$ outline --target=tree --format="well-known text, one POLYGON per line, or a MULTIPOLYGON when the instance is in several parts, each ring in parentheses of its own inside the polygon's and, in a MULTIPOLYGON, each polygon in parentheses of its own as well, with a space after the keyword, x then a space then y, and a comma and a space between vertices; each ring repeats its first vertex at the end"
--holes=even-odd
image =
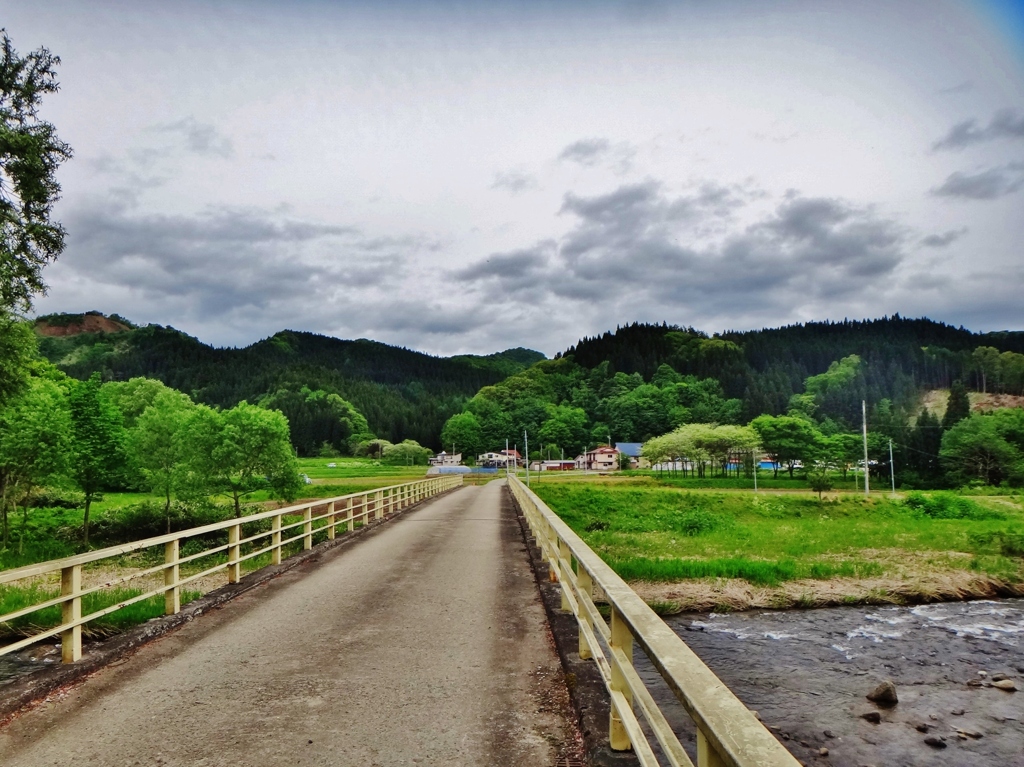
POLYGON ((0 30, 0 181, 0 308, 22 310, 30 309, 33 295, 44 292, 45 286, 41 274, 42 267, 58 257, 64 246, 65 230, 59 223, 50 221, 51 211, 60 194, 60 187, 55 178, 57 167, 72 156, 72 149, 59 139, 52 124, 39 119, 38 110, 44 95, 59 90, 55 71, 61 60, 43 47, 22 57, 18 54, 5 30, 0 30))
POLYGON ((173 398, 183 405, 192 405, 192 400, 185 394, 169 387, 159 380, 142 377, 134 377, 126 381, 113 381, 104 383, 101 390, 104 397, 120 411, 126 430, 134 428, 138 419, 161 396, 166 407, 173 398))
POLYGON ((282 412, 288 420, 292 444, 301 456, 311 456, 316 454, 325 442, 337 450, 348 449, 351 436, 370 432, 366 418, 350 403, 337 394, 320 389, 314 390, 304 385, 300 387, 292 385, 279 388, 259 401, 261 407, 282 412))
POLYGON ((302 485, 294 452, 290 443, 287 419, 280 412, 267 410, 243 401, 230 410, 220 412, 199 405, 185 423, 186 437, 194 448, 189 463, 189 474, 195 488, 205 486, 210 491, 224 493, 232 498, 235 518, 241 517, 241 499, 259 490, 266 489, 279 498, 293 501, 302 485))
POLYGON ((786 464, 791 478, 797 461, 802 461, 806 464, 813 458, 819 445, 820 435, 812 423, 802 418, 790 416, 777 416, 763 415, 753 420, 750 424, 760 437, 763 448, 769 454, 776 465, 775 470, 776 478, 779 464, 786 464))
POLYGON ((821 502, 823 493, 832 489, 833 485, 826 466, 818 465, 806 472, 809 485, 812 491, 817 492, 821 502))
POLYGON ((1006 409, 987 414, 976 414, 962 420, 943 435, 940 454, 942 462, 949 476, 956 482, 976 480, 995 486, 1007 479, 1012 484, 1024 484, 1024 409, 1006 409))
POLYGON ((35 335, 30 325, 12 314, 0 309, 0 403, 9 402, 27 387, 32 363, 37 357, 37 345, 35 335))
POLYGON ((585 411, 580 408, 564 405, 549 407, 549 417, 540 428, 537 438, 544 444, 552 444, 565 451, 566 455, 576 456, 585 446, 588 438, 587 429, 587 417, 585 411))
POLYGON ((88 380, 76 382, 71 389, 69 400, 72 427, 71 464, 71 476, 86 498, 83 525, 83 543, 88 546, 90 513, 91 505, 101 492, 118 474, 123 462, 125 435, 120 412, 101 395, 100 375, 96 372, 88 380))
POLYGON ((22 533, 19 543, 19 554, 22 550, 27 526, 28 504, 34 489, 65 473, 68 465, 71 428, 70 414, 65 394, 55 382, 42 378, 33 378, 25 392, 0 413, 0 504, 3 526, 3 548, 9 544, 8 499, 12 499, 17 510, 16 496, 20 496, 23 515, 22 533))
POLYGON ((999 358, 1000 379, 1004 388, 1011 393, 1024 394, 1024 354, 1007 351, 1002 353, 999 358))
POLYGON ((384 463, 396 465, 427 465, 428 461, 432 454, 431 450, 422 446, 414 440, 405 440, 401 443, 388 445, 383 451, 383 459, 384 463))
POLYGON ((862 459, 862 436, 851 433, 837 433, 823 438, 821 445, 825 458, 840 469, 845 481, 850 465, 862 459))
POLYGON ((987 393, 987 388, 990 381, 997 386, 1000 382, 1000 353, 998 349, 988 346, 978 346, 971 355, 972 361, 981 379, 981 388, 983 393, 987 393))
POLYGON ((951 428, 960 421, 970 416, 971 408, 967 391, 960 379, 954 381, 951 387, 945 414, 942 421, 942 428, 947 430, 951 428))
POLYGON ((365 456, 380 460, 388 448, 392 447, 392 443, 388 440, 375 437, 358 443, 353 450, 354 455, 360 457, 365 456))
MULTIPOLYGON (((910 473, 906 475, 911 482, 916 481, 932 482, 940 477, 941 471, 939 460, 943 430, 937 417, 926 408, 923 408, 913 428, 909 433, 908 440, 910 450, 907 451, 904 461, 910 473)), ((905 478, 902 484, 907 484, 905 478)))
POLYGON ((469 412, 464 412, 452 416, 445 424, 441 434, 442 449, 464 453, 471 457, 475 457, 479 452, 482 440, 482 433, 480 424, 476 416, 469 412))
POLYGON ((171 504, 172 494, 180 485, 186 470, 188 456, 192 446, 184 427, 193 404, 187 396, 173 390, 167 389, 156 394, 151 403, 136 419, 134 428, 128 433, 128 441, 134 460, 150 490, 165 497, 164 515, 167 525, 167 532, 171 532, 171 504))

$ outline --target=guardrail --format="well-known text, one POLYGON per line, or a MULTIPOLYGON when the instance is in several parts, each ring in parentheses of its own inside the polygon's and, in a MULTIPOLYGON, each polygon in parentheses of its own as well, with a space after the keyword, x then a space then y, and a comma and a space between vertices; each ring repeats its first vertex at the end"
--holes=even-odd
POLYGON ((335 539, 338 526, 344 525, 349 532, 369 522, 371 514, 378 520, 420 501, 462 485, 461 475, 439 475, 420 480, 268 511, 98 550, 62 559, 49 561, 0 572, 0 585, 60 572, 60 596, 0 616, 1 624, 59 604, 62 612, 61 624, 0 648, 0 656, 20 650, 39 641, 59 634, 62 639, 62 659, 66 664, 80 660, 82 653, 82 626, 130 605, 161 594, 165 595, 165 614, 175 614, 181 610, 180 596, 182 586, 225 569, 228 583, 237 583, 241 576, 242 562, 270 553, 270 564, 281 564, 283 547, 301 540, 304 551, 312 548, 314 534, 326 533, 327 539, 335 539), (164 546, 163 563, 87 588, 82 588, 82 566, 156 546, 164 546), (86 615, 82 616, 82 597, 161 572, 163 576, 163 585, 86 615), (180 556, 181 541, 227 530, 227 542, 186 556, 180 556), (226 551, 226 560, 184 577, 180 575, 184 564, 226 551), (242 526, 270 519, 270 529, 242 538, 242 526), (253 543, 270 538, 269 545, 256 548, 253 543), (285 523, 285 517, 302 516, 299 521, 285 523), (321 506, 325 510, 314 517, 313 509, 321 506), (290 531, 300 529, 297 535, 283 537, 290 531))
POLYGON ((661 765, 633 707, 639 710, 667 762, 675 767, 694 765, 633 665, 634 642, 645 653, 697 726, 697 767, 796 767, 799 763, 650 607, 563 521, 515 476, 507 481, 549 566, 549 578, 561 585, 562 609, 575 615, 579 628, 579 656, 595 660, 611 699, 609 737, 612 750, 633 750, 644 767, 661 765), (598 588, 611 607, 610 621, 606 622, 593 601, 598 588))

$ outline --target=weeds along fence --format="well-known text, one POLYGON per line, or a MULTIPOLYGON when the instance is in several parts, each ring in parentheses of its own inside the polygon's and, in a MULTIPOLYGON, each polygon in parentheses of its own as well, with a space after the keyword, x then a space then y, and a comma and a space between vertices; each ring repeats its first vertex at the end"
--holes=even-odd
POLYGON ((672 630, 572 529, 516 477, 509 477, 509 486, 549 567, 549 578, 561 585, 561 610, 574 613, 579 627, 579 656, 595 661, 611 699, 609 737, 612 750, 633 750, 643 767, 655 767, 665 762, 676 767, 692 767, 693 763, 633 665, 634 644, 644 652, 697 726, 697 767, 796 767, 799 763, 672 630), (602 594, 610 607, 610 620, 606 621, 595 605, 594 593, 602 594), (653 744, 646 732, 653 734, 653 744))
POLYGON ((29 584, 20 593, 29 595, 27 604, 0 616, 0 627, 22 623, 26 637, 0 648, 0 656, 12 653, 45 639, 60 635, 63 662, 70 663, 81 659, 83 627, 133 605, 164 596, 164 614, 179 613, 184 586, 225 570, 228 584, 237 583, 243 571, 278 564, 293 552, 312 549, 314 541, 336 539, 339 527, 348 532, 463 484, 461 475, 441 475, 435 477, 273 510, 67 557, 0 572, 0 589, 9 584, 29 584), (129 553, 148 566, 83 588, 83 567, 102 568, 104 563, 116 565, 129 553), (34 629, 33 615, 60 609, 60 622, 56 626, 34 629), (128 584, 162 581, 157 587, 127 590, 128 584), (38 584, 55 578, 59 574, 59 593, 38 584), (95 609, 83 615, 83 603, 95 609))

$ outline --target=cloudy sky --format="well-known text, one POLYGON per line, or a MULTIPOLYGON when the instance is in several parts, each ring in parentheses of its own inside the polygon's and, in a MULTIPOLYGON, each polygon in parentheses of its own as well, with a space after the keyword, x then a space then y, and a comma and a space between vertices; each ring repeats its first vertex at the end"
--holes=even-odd
POLYGON ((179 328, 218 345, 244 345, 284 328, 375 339, 436 353, 487 352, 523 344, 553 355, 579 338, 637 320, 692 325, 710 332, 812 320, 920 314, 979 330, 1024 328, 1024 3, 1007 1, 717 2, 539 2, 47 2, 4 0, 0 21, 22 53, 44 44, 62 57, 62 90, 44 109, 76 155, 60 172, 64 193, 58 214, 70 233, 64 256, 46 272, 51 292, 37 303, 38 312, 98 310, 179 328))

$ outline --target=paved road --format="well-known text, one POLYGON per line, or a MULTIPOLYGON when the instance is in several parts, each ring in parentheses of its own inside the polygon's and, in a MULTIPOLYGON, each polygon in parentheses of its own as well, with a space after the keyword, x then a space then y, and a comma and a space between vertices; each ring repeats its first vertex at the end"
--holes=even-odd
POLYGON ((554 698, 565 698, 556 658, 518 528, 503 488, 493 481, 482 487, 467 487, 429 503, 369 535, 365 540, 295 569, 143 649, 122 664, 104 670, 62 698, 22 715, 0 734, 0 763, 5 767, 148 765, 240 766, 311 765, 551 765, 568 734, 554 698))

